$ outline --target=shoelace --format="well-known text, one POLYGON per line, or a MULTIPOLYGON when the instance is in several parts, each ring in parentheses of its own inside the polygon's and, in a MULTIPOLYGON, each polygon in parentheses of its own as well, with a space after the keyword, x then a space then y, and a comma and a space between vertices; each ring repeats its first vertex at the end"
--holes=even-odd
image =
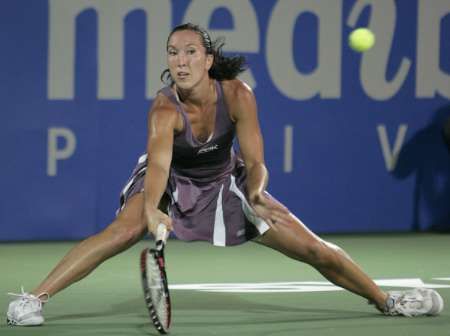
POLYGON ((385 303, 385 307, 381 308, 376 305, 374 301, 368 300, 368 304, 373 305, 384 314, 393 316, 401 314, 407 316, 412 316, 417 315, 413 313, 418 313, 424 309, 424 303, 426 300, 426 298, 420 290, 416 289, 402 294, 398 293, 391 293, 385 303))
POLYGON ((402 295, 395 299, 394 310, 396 310, 400 313, 406 316, 411 316, 416 315, 411 311, 418 311, 423 305, 424 299, 420 292, 416 293, 406 293, 402 295))
POLYGON ((422 296, 418 297, 406 294, 405 294, 401 296, 396 301, 396 302, 402 306, 406 306, 415 303, 421 305, 421 303, 424 301, 422 296))
POLYGON ((16 293, 7 293, 8 295, 16 297, 20 297, 21 299, 20 305, 24 305, 29 302, 35 299, 37 299, 41 307, 43 302, 44 303, 48 302, 50 295, 46 292, 40 293, 40 294, 36 296, 25 292, 23 286, 21 286, 21 292, 20 294, 16 293), (46 299, 41 299, 42 296, 46 296, 46 299))

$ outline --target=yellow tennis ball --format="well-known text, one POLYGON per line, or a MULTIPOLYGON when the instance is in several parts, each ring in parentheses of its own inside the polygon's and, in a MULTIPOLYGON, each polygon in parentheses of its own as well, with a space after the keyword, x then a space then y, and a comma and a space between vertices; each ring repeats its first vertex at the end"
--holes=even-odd
POLYGON ((351 48, 355 51, 360 52, 364 52, 370 49, 374 46, 375 42, 375 36, 372 31, 366 28, 360 28, 353 30, 349 36, 349 44, 351 48))

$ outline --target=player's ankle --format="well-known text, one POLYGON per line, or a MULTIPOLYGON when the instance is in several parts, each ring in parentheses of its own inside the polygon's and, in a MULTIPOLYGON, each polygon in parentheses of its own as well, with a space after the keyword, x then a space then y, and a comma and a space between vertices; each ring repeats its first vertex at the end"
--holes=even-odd
POLYGON ((42 292, 32 292, 31 294, 33 295, 40 300, 42 304, 44 304, 48 302, 50 298, 50 294, 48 292, 44 292, 40 291, 42 292))
POLYGON ((386 311, 387 301, 389 297, 389 295, 387 293, 383 292, 383 295, 379 298, 381 299, 377 300, 375 304, 378 310, 382 312, 384 312, 386 311))

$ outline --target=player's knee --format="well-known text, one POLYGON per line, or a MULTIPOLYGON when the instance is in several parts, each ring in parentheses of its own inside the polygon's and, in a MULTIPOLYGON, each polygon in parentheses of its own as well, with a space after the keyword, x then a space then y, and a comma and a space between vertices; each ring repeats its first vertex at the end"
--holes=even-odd
POLYGON ((131 246, 142 238, 145 233, 145 231, 142 225, 130 225, 129 223, 121 222, 115 222, 109 230, 109 234, 115 245, 120 248, 126 248, 131 246))
POLYGON ((315 267, 328 267, 333 261, 333 254, 330 247, 325 241, 319 240, 314 240, 307 245, 305 249, 305 254, 304 258, 307 263, 315 267))

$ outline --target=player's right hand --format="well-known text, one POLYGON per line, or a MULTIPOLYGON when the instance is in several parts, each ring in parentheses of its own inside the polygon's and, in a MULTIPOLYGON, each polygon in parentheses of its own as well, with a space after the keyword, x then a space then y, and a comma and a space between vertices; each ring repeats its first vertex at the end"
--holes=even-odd
POLYGON ((149 232, 152 233, 154 237, 156 237, 157 229, 158 225, 161 223, 165 225, 168 231, 172 231, 173 229, 172 223, 172 219, 166 214, 158 209, 146 209, 144 212, 144 220, 146 221, 147 227, 149 232))

